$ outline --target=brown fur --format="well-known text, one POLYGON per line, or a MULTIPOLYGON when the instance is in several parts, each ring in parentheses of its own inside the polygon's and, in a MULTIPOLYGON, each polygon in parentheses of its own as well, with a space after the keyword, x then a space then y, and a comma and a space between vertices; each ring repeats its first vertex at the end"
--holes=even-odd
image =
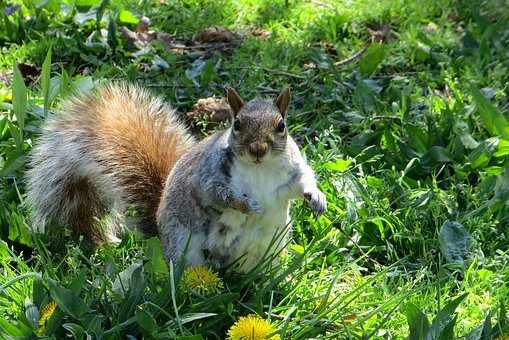
POLYGON ((90 235, 93 228, 93 219, 102 217, 114 202, 124 208, 134 207, 140 218, 142 231, 147 234, 156 234, 156 212, 168 174, 181 155, 195 143, 186 130, 177 120, 173 110, 159 99, 152 96, 145 90, 127 84, 116 84, 100 88, 89 94, 68 100, 61 105, 61 114, 48 123, 40 145, 35 149, 32 161, 33 168, 29 173, 29 187, 28 194, 35 197, 30 200, 38 215, 61 220, 72 225, 77 231, 90 235), (37 164, 43 164, 43 160, 52 157, 56 158, 54 162, 47 165, 45 170, 54 168, 56 173, 53 179, 53 187, 60 186, 53 196, 62 195, 64 199, 57 197, 46 198, 58 200, 59 207, 50 206, 51 215, 63 215, 67 217, 51 216, 46 212, 36 211, 43 205, 40 192, 44 178, 38 171, 37 164), (94 176, 82 177, 82 173, 88 174, 86 166, 93 168, 94 176), (72 173, 58 173, 59 168, 72 169, 72 173), (59 157, 51 154, 51 150, 65 153, 59 157), (113 196, 113 202, 105 202, 105 198, 100 196, 113 196), (84 161, 76 160, 78 155, 82 155, 84 161), (114 192, 104 192, 108 187, 114 192), (60 210, 66 214, 59 214, 60 210))

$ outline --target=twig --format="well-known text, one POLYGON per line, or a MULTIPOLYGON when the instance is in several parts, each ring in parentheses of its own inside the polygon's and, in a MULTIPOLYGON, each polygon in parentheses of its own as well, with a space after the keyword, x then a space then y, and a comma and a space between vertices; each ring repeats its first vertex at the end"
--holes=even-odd
POLYGON ((192 45, 174 44, 167 44, 166 43, 165 48, 169 50, 174 49, 188 50, 205 49, 227 49, 236 47, 236 43, 227 42, 225 43, 208 43, 192 45))
POLYGON ((348 64, 360 58, 369 47, 371 45, 368 43, 362 48, 351 56, 350 57, 340 61, 334 63, 335 66, 343 66, 348 64))

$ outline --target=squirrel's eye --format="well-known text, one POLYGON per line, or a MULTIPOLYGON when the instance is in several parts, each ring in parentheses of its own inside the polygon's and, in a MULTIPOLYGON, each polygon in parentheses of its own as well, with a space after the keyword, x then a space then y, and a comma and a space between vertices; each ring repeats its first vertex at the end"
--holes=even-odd
POLYGON ((277 131, 281 133, 285 131, 285 124, 283 120, 282 120, 278 123, 277 130, 277 131))
POLYGON ((239 131, 241 126, 240 122, 239 120, 235 120, 233 124, 233 128, 235 131, 239 131))

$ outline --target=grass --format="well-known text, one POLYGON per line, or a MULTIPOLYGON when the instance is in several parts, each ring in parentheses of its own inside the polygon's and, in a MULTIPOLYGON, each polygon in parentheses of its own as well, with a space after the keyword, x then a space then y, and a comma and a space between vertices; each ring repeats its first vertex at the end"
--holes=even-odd
MULTIPOLYGON (((225 338, 229 328, 241 317, 254 313, 271 322, 282 339, 321 338, 502 338, 508 334, 506 309, 509 293, 509 121, 509 62, 508 57, 509 23, 504 1, 397 1, 277 1, 255 0, 223 1, 135 1, 57 0, 37 4, 29 1, 0 3, 0 219, 0 333, 4 337, 144 338, 173 339, 225 338), (317 221, 300 201, 292 206, 293 240, 281 257, 281 266, 275 269, 262 264, 250 274, 221 273, 222 291, 203 295, 184 288, 179 275, 166 267, 157 239, 144 240, 133 234, 126 235, 118 246, 105 245, 95 249, 63 227, 43 235, 32 235, 23 201, 25 161, 45 116, 55 111, 60 100, 74 91, 82 91, 105 79, 125 79, 146 85, 185 114, 199 98, 224 95, 224 85, 234 86, 245 99, 257 95, 275 95, 284 85, 291 85, 293 97, 289 126, 319 177, 320 186, 329 200, 329 211, 317 221), (134 30, 141 15, 151 18, 151 31, 169 33, 174 41, 187 42, 202 28, 217 24, 239 32, 245 38, 235 49, 179 52, 165 50, 163 43, 156 41, 142 54, 121 38, 122 25, 134 30), (370 44, 364 54, 345 63, 349 58, 370 44), (54 301, 57 306, 51 314, 46 307, 54 301), (266 37, 251 33, 266 32, 266 37)), ((195 130, 208 134, 216 125, 192 121, 195 130)))

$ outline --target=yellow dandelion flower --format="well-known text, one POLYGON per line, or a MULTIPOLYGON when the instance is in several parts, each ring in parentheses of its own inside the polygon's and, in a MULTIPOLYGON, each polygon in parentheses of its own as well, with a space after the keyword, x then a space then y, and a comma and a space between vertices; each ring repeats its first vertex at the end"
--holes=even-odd
POLYGON ((218 293, 223 289, 223 283, 216 273, 204 266, 198 266, 196 267, 187 268, 184 272, 183 277, 183 285, 190 290, 195 293, 203 295, 207 295, 211 294, 218 293))
POLYGON ((56 309, 57 305, 55 301, 52 301, 43 307, 40 313, 39 324, 40 327, 44 327, 48 321, 54 313, 56 309))
POLYGON ((276 334, 277 330, 270 322, 256 315, 249 315, 245 317, 242 317, 229 329, 228 334, 228 339, 233 340, 280 340, 280 336, 276 334))

